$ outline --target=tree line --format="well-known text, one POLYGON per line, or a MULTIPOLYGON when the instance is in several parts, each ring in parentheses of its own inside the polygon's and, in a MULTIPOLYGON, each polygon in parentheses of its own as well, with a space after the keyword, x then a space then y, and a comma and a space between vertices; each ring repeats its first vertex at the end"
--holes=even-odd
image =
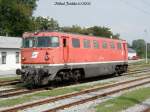
MULTIPOLYGON (((58 21, 52 18, 46 17, 35 17, 33 16, 33 12, 36 10, 37 4, 36 4, 38 0, 0 0, 0 35, 14 36, 18 36, 18 37, 22 36, 23 33, 29 31, 50 31, 55 30, 65 32, 75 33, 87 35, 100 36, 108 38, 112 38, 119 39, 120 35, 118 33, 116 34, 113 33, 110 28, 103 26, 93 26, 88 28, 82 27, 81 27, 78 25, 67 26, 63 27, 59 25, 58 21)), ((136 50, 138 55, 141 57, 144 57, 145 55, 145 48, 146 42, 144 40, 138 39, 140 40, 135 40, 133 41, 131 46, 130 47, 136 50)), ((148 44, 148 51, 149 49, 148 55, 150 58, 150 44, 148 44)))
POLYGON ((144 39, 136 39, 138 40, 133 40, 132 43, 132 45, 129 45, 128 43, 128 47, 132 48, 136 51, 138 56, 142 58, 145 58, 146 54, 146 44, 147 44, 147 49, 148 53, 147 51, 148 58, 150 58, 150 43, 147 43, 146 42, 144 39))
POLYGON ((110 28, 98 26, 95 26, 87 28, 83 28, 77 25, 74 25, 70 27, 69 26, 65 27, 61 27, 57 21, 55 19, 47 17, 35 17, 31 15, 33 15, 33 11, 36 9, 37 5, 38 4, 36 4, 38 0, 0 0, 0 35, 17 36, 22 36, 23 33, 27 31, 47 31, 54 30, 66 32, 76 33, 88 35, 101 36, 109 38, 116 38, 118 39, 120 35, 118 34, 114 34, 112 33, 110 28))
POLYGON ((0 35, 18 36, 21 36, 24 31, 31 31, 32 29, 31 25, 32 23, 32 18, 31 20, 33 12, 36 8, 36 1, 38 0, 0 0, 0 35))

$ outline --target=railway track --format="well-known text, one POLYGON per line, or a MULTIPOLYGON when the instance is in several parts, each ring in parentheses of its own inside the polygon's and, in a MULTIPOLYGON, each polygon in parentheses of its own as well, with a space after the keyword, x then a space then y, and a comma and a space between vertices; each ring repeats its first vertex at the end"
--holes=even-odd
POLYGON ((148 67, 150 66, 150 64, 146 64, 144 65, 138 65, 132 66, 134 65, 128 65, 128 69, 129 71, 132 70, 130 71, 135 70, 143 68, 148 67))
POLYGON ((141 63, 137 64, 128 63, 129 68, 130 67, 132 67, 137 66, 135 67, 147 66, 148 65, 149 67, 150 64, 149 63, 147 64, 145 63, 141 64, 143 63, 139 64, 141 63))
MULTIPOLYGON (((25 94, 32 93, 40 91, 43 91, 49 89, 46 87, 44 88, 31 89, 21 88, 16 88, 5 90, 0 91, 0 98, 6 98, 16 96, 25 94)), ((140 69, 135 71, 131 71, 127 73, 125 73, 125 75, 129 75, 139 73, 141 73, 146 72, 144 73, 150 72, 150 71, 149 67, 148 69, 144 69, 140 70, 140 69)))
POLYGON ((0 110, 2 112, 16 112, 20 110, 23 110, 28 108, 32 109, 32 107, 38 106, 46 104, 53 105, 55 102, 55 106, 53 106, 50 108, 45 110, 45 107, 44 110, 40 110, 43 112, 54 112, 65 108, 69 108, 69 107, 81 104, 98 99, 118 92, 139 86, 149 83, 150 83, 150 76, 146 76, 144 77, 139 77, 135 79, 131 80, 124 81, 112 84, 109 84, 107 85, 94 88, 85 90, 78 92, 68 94, 55 97, 45 99, 32 103, 30 103, 13 107, 7 108, 3 110, 0 110), (61 101, 64 101, 64 103, 60 104, 59 102, 57 106, 57 103, 57 102, 61 101), (71 101, 65 104, 65 100, 71 101), (80 97, 78 98, 75 101, 75 97, 80 97), (71 99, 73 100, 70 100, 71 99))
POLYGON ((7 81, 0 81, 0 87, 3 86, 14 85, 22 82, 19 81, 21 80, 11 80, 7 81))
POLYGON ((142 68, 134 70, 130 70, 126 73, 122 74, 125 75, 130 75, 134 74, 139 73, 150 71, 150 70, 149 66, 148 68, 143 68, 145 69, 142 68))
POLYGON ((150 112, 150 107, 145 110, 143 111, 146 112, 150 112))
POLYGON ((47 89, 43 88, 41 88, 29 90, 30 89, 20 88, 15 88, 13 89, 12 89, 0 91, 0 98, 6 98, 20 95, 31 93, 39 91, 43 91, 47 89))

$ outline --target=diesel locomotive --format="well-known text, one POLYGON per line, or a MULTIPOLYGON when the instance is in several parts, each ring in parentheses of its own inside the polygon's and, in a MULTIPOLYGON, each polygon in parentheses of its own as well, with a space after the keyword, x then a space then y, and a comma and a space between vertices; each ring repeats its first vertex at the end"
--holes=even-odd
POLYGON ((23 46, 21 49, 21 69, 17 69, 16 72, 19 75, 21 75, 21 81, 25 83, 25 84, 40 85, 45 85, 49 83, 50 81, 59 80, 68 80, 72 79, 77 81, 85 78, 94 77, 102 75, 113 74, 117 74, 119 75, 127 71, 128 65, 128 59, 127 42, 124 40, 112 39, 100 37, 91 36, 74 34, 59 32, 39 32, 33 33, 27 32, 23 34, 23 46))

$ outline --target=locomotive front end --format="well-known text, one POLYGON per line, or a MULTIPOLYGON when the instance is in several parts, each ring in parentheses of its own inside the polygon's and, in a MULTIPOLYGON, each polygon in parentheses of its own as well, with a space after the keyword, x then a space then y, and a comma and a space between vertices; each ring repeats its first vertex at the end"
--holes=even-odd
POLYGON ((16 72, 19 75, 21 75, 21 81, 26 84, 29 85, 37 86, 44 85, 48 84, 49 81, 54 79, 56 73, 59 68, 59 67, 53 66, 59 64, 61 55, 59 45, 60 45, 58 36, 55 36, 50 33, 41 33, 39 34, 32 34, 23 37, 23 47, 21 50, 21 61, 22 67, 21 69, 17 69, 16 72))

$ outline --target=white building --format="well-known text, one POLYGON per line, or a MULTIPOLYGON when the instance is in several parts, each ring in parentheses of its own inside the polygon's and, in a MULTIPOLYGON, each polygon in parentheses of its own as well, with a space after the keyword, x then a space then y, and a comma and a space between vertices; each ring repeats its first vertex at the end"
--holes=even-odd
POLYGON ((128 59, 130 59, 130 60, 138 56, 137 55, 137 54, 135 50, 131 48, 128 48, 128 59))
POLYGON ((14 37, 10 37, 0 36, 0 75, 3 75, 7 73, 9 74, 13 73, 11 74, 15 73, 15 71, 16 69, 21 67, 20 60, 20 50, 22 42, 22 39, 20 38, 14 37), (7 72, 12 71, 9 73, 7 72))

